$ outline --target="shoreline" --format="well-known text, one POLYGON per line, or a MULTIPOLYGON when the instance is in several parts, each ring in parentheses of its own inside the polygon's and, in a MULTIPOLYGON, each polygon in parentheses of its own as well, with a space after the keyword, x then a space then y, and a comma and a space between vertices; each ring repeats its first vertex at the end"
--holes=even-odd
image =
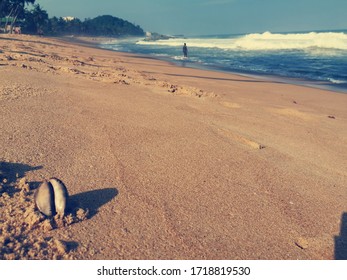
MULTIPOLYGON (((347 94, 347 88, 340 87, 336 84, 330 84, 318 81, 287 77, 278 76, 267 74, 255 74, 247 71, 243 72, 237 72, 226 70, 220 69, 217 67, 200 65, 196 63, 189 63, 191 66, 187 66, 179 65, 183 63, 169 58, 166 59, 154 56, 148 55, 150 57, 172 63, 179 67, 184 67, 193 69, 197 69, 209 71, 214 71, 227 74, 237 75, 242 77, 246 77, 256 79, 272 82, 281 82, 285 84, 295 85, 318 89, 331 91, 336 93, 347 94)), ((105 47, 101 49, 106 49, 105 47)))
POLYGON ((283 82, 289 84, 304 86, 346 94, 347 92, 347 87, 342 87, 337 84, 320 81, 313 80, 279 76, 269 74, 265 74, 255 73, 244 71, 237 72, 230 70, 225 69, 212 66, 202 65, 198 63, 194 62, 186 61, 180 61, 173 59, 169 57, 159 57, 154 55, 138 53, 134 52, 125 52, 114 50, 110 48, 102 47, 102 44, 106 42, 119 39, 120 38, 116 38, 96 37, 96 40, 93 40, 93 37, 80 37, 76 36, 80 39, 69 41, 72 43, 79 43, 87 45, 97 48, 101 49, 110 50, 116 52, 129 54, 135 54, 141 56, 145 56, 175 64, 177 66, 182 67, 186 67, 194 69, 198 69, 210 71, 215 71, 223 73, 228 73, 236 75, 258 79, 262 79, 268 81, 279 82, 283 82))
POLYGON ((0 35, 0 118, 3 124, 0 139, 0 215, 2 235, 11 241, 6 244, 0 240, 0 259, 102 259, 117 260, 156 259, 227 259, 297 259, 302 260, 346 258, 343 234, 347 195, 346 191, 347 179, 345 148, 347 144, 347 95, 324 90, 212 71, 181 67, 155 58, 69 43, 58 39, 23 35, 9 36, 0 35), (34 191, 43 180, 53 177, 61 179, 68 189, 73 209, 62 219, 41 217, 33 202, 34 191))
POLYGON ((229 74, 242 77, 261 80, 269 82, 282 83, 290 85, 294 85, 306 87, 326 91, 330 91, 336 93, 347 94, 347 89, 339 87, 335 85, 317 81, 294 78, 263 74, 256 74, 245 72, 236 72, 220 69, 216 67, 201 65, 197 63, 192 63, 188 62, 189 66, 183 65, 181 64, 183 63, 187 64, 170 58, 166 58, 158 57, 154 55, 144 54, 132 52, 124 52, 102 47, 102 44, 120 38, 106 37, 69 36, 61 36, 57 37, 47 37, 52 39, 79 46, 94 48, 100 50, 104 50, 126 55, 134 55, 140 58, 143 57, 147 57, 152 59, 166 62, 179 67, 201 70, 209 71, 213 71, 219 73, 229 74))

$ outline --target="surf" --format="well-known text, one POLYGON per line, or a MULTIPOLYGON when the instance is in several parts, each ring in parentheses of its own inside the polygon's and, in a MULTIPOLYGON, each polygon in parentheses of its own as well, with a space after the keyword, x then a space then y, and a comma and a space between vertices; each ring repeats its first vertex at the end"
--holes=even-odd
POLYGON ((324 86, 328 85, 341 92, 347 92, 347 31, 335 31, 295 33, 274 33, 268 32, 237 35, 217 35, 186 38, 181 37, 151 41, 147 41, 143 38, 133 38, 125 40, 112 40, 108 45, 104 44, 103 47, 121 51, 144 54, 176 63, 185 67, 191 67, 225 71, 250 75, 264 75, 289 79, 302 80, 324 86), (187 42, 189 59, 184 59, 182 47, 187 42))
POLYGON ((231 36, 228 38, 177 38, 172 38, 163 40, 151 41, 140 40, 135 44, 144 45, 177 47, 182 45, 186 42, 189 47, 204 48, 213 48, 225 50, 265 51, 268 50, 291 50, 324 49, 347 50, 347 35, 343 32, 320 32, 298 33, 278 34, 280 33, 263 32, 265 33, 255 33, 238 36, 231 36))

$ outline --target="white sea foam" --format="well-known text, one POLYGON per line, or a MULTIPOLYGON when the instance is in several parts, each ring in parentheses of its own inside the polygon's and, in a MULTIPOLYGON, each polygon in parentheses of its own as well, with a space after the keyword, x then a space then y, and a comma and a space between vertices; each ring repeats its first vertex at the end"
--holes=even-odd
POLYGON ((328 78, 328 80, 334 84, 346 84, 347 82, 347 81, 339 80, 331 78, 328 78))
POLYGON ((177 47, 178 46, 182 46, 185 42, 189 47, 210 48, 217 48, 227 50, 247 50, 251 51, 260 50, 272 50, 313 49, 326 49, 347 50, 347 34, 340 32, 317 32, 290 34, 275 34, 268 32, 260 34, 250 34, 239 37, 229 38, 221 39, 223 38, 191 38, 187 39, 179 38, 175 38, 166 40, 148 41, 140 41, 136 44, 147 45, 161 45, 177 47))

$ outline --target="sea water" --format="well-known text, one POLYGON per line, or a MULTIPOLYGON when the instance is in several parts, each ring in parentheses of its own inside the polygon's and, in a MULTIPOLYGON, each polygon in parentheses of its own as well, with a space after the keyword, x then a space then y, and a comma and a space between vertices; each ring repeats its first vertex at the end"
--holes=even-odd
POLYGON ((102 45, 102 47, 119 51, 144 54, 175 62, 182 66, 191 67, 205 68, 249 75, 253 75, 276 79, 281 79, 293 83, 298 83, 330 89, 342 92, 347 92, 347 30, 334 31, 295 33, 273 33, 269 32, 237 35, 223 35, 180 37, 150 41, 143 38, 116 39, 102 45), (188 59, 183 57, 182 47, 185 42, 188 47, 188 59))

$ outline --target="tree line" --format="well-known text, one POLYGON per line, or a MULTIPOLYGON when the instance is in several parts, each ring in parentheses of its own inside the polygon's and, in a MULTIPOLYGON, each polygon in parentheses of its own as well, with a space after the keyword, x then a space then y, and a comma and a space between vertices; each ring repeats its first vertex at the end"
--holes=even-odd
POLYGON ((15 26, 21 26, 21 33, 32 34, 45 34, 53 36, 72 35, 99 36, 105 36, 116 37, 129 35, 134 36, 143 36, 144 32, 141 27, 120 18, 109 15, 105 15, 90 19, 81 20, 77 18, 70 18, 54 17, 50 18, 48 14, 39 4, 35 4, 35 0, 0 0, 0 27, 3 31, 13 33, 15 26))

